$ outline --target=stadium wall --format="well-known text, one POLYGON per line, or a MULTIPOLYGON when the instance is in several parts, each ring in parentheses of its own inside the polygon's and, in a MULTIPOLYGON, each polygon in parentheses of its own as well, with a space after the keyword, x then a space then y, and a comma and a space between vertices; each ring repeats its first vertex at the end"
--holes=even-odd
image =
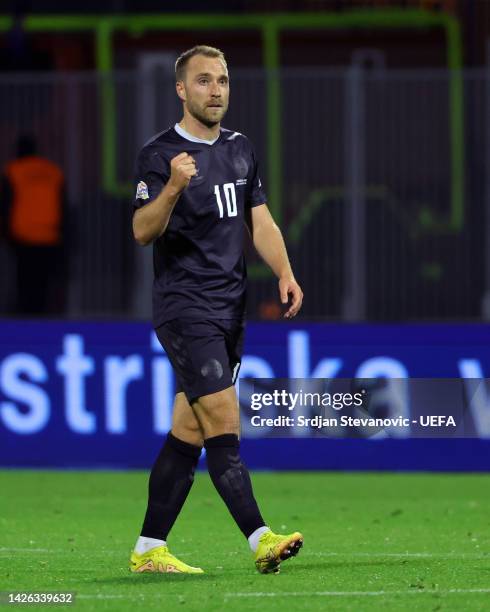
MULTIPOLYGON (((4 467, 73 468, 147 468, 151 463, 170 424, 174 382, 171 367, 148 323, 6 321, 0 321, 0 465, 4 467)), ((490 325, 365 325, 250 323, 240 377, 263 378, 367 378, 383 376, 397 378, 485 378, 490 360, 490 325)), ((250 467, 256 469, 407 470, 490 471, 490 398, 485 397, 478 414, 474 414, 473 438, 414 439, 409 436, 379 439, 333 439, 302 432, 296 437, 286 439, 261 437, 266 431, 258 431, 252 439, 247 431, 243 441, 244 455, 250 467)))

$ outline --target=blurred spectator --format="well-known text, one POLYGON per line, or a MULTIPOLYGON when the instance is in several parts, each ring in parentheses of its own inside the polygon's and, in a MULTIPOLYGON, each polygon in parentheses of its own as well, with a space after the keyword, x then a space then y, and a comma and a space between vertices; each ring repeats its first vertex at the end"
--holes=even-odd
POLYGON ((24 25, 23 6, 17 6, 13 16, 13 23, 12 27, 6 34, 4 47, 0 49, 0 70, 5 71, 45 71, 53 68, 53 62, 50 54, 34 45, 32 38, 24 29, 24 25))
POLYGON ((30 135, 25 135, 18 140, 16 159, 6 165, 1 179, 0 202, 3 232, 11 246, 15 256, 17 271, 17 298, 15 314, 59 314, 64 310, 66 257, 64 252, 65 236, 65 193, 63 172, 55 163, 38 155, 35 139, 30 135))
POLYGON ((282 312, 281 306, 272 300, 267 300, 260 303, 259 308, 259 315, 260 319, 265 320, 277 320, 281 318, 283 313, 282 312))

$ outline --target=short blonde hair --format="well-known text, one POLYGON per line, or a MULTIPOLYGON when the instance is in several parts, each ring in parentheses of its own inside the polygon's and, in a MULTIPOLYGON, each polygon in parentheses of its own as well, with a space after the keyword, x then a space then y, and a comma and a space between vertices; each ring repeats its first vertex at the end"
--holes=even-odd
POLYGON ((191 58, 197 55, 202 55, 208 57, 221 59, 224 63, 226 67, 227 63, 224 54, 220 49, 205 45, 198 45, 185 51, 179 56, 175 64, 175 71, 176 81, 182 81, 185 77, 185 71, 187 64, 191 58))

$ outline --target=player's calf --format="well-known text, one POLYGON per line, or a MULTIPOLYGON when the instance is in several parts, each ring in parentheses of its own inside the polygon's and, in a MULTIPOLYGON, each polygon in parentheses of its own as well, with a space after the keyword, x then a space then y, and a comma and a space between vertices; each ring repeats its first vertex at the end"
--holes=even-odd
POLYGON ((255 531, 265 525, 254 497, 249 473, 240 456, 238 435, 230 433, 205 439, 205 446, 207 455, 208 471, 215 487, 225 503, 238 526, 247 539, 255 531))
POLYGON ((141 533, 142 537, 153 538, 158 540, 165 541, 186 499, 194 480, 194 474, 202 448, 187 443, 179 439, 169 432, 165 442, 153 466, 149 481, 149 493, 147 509, 141 533))

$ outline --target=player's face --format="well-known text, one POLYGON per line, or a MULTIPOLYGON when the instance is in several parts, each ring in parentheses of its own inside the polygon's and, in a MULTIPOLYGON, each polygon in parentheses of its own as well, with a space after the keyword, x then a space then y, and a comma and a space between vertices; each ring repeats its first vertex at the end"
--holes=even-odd
POLYGON ((222 120, 227 111, 229 99, 229 81, 227 67, 221 59, 198 55, 191 58, 187 64, 184 82, 179 94, 184 101, 188 111, 193 117, 208 127, 212 127, 222 120))

